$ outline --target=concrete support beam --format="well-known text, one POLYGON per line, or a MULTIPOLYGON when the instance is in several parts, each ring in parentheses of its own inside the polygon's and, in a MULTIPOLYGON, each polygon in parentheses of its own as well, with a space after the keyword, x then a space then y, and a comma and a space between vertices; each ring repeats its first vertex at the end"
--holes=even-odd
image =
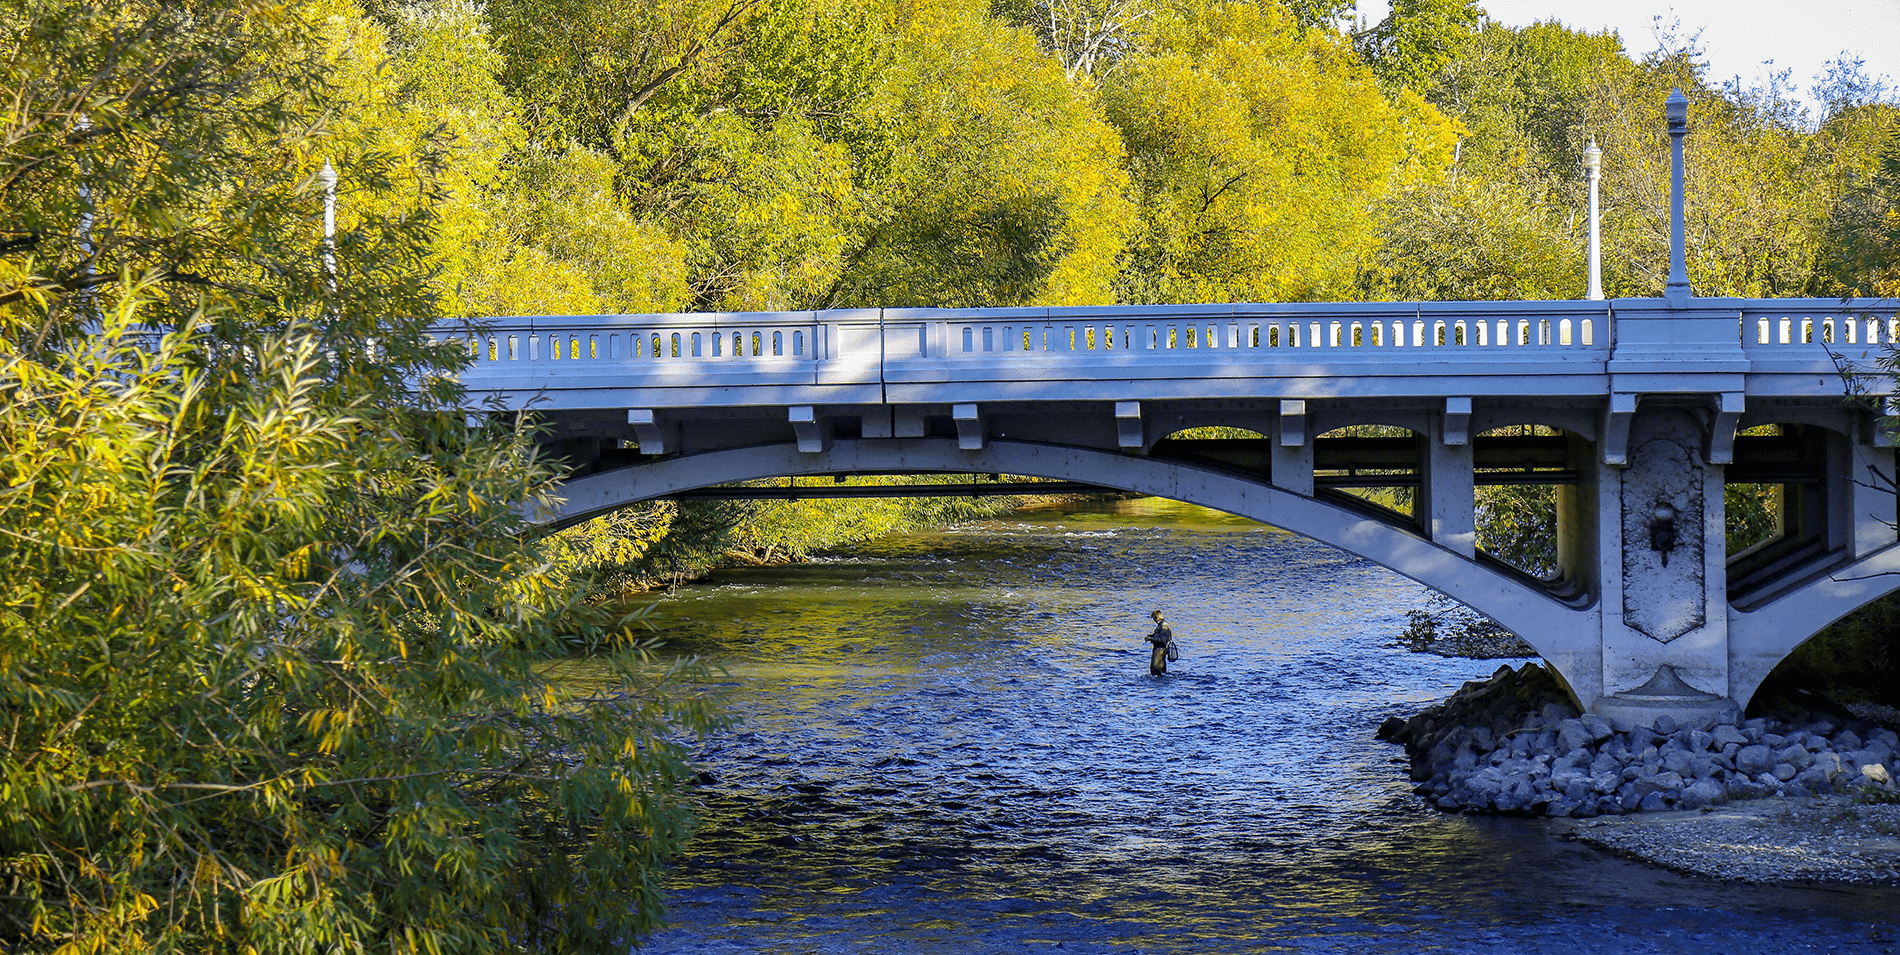
POLYGON ((982 450, 986 445, 985 422, 976 404, 972 403, 954 404, 952 416, 958 435, 958 447, 963 450, 982 450))
POLYGON ((927 436, 928 432, 926 417, 922 408, 914 406, 898 406, 893 409, 893 438, 921 438, 927 436))
POLYGON ((814 405, 791 406, 788 411, 788 419, 795 432, 799 452, 809 454, 823 453, 826 449, 828 442, 826 423, 816 413, 814 405))
POLYGON ((1558 572, 1568 589, 1579 594, 1601 593, 1598 559, 1599 546, 1597 529, 1599 464, 1593 457, 1590 442, 1574 433, 1569 437, 1571 466, 1578 471, 1581 479, 1578 484, 1559 486, 1556 490, 1556 528, 1558 572))
MULTIPOLYGON (((1473 451, 1468 439, 1469 399, 1463 399, 1465 414, 1455 417, 1448 413, 1439 422, 1433 440, 1428 441, 1427 461, 1422 486, 1421 516, 1432 541, 1463 557, 1474 558, 1476 553, 1473 451)), ((1447 407, 1461 399, 1448 399, 1447 407)))
POLYGON ((1145 446, 1143 420, 1140 401, 1117 401, 1114 406, 1114 414, 1116 422, 1118 446, 1123 449, 1138 450, 1145 446))
POLYGON ((1284 447, 1299 447, 1307 444, 1306 425, 1306 402, 1302 400, 1281 400, 1279 406, 1278 445, 1284 447))
POLYGON ((1447 397, 1445 403, 1442 431, 1442 444, 1457 446, 1469 445, 1470 440, 1470 421, 1472 413, 1472 399, 1468 397, 1447 397))
POLYGON ((1890 448, 1876 448, 1854 443, 1851 447, 1851 470, 1846 477, 1853 529, 1852 556, 1857 560, 1896 543, 1896 524, 1900 519, 1896 504, 1900 486, 1896 485, 1895 452, 1890 448))
POLYGON ((1605 410, 1601 431, 1600 447, 1603 463, 1614 466, 1621 467, 1628 464, 1628 443, 1631 423, 1638 404, 1638 395, 1626 393, 1613 393, 1605 410))
POLYGON ((1281 400, 1273 427, 1274 433, 1270 442, 1270 471, 1272 484, 1293 493, 1310 497, 1314 494, 1313 461, 1313 445, 1307 438, 1306 402, 1302 400, 1281 400))
POLYGON ((665 454, 674 449, 668 446, 662 422, 657 413, 651 409, 632 409, 627 412, 627 422, 634 430, 639 449, 644 454, 665 454))
POLYGON ((1735 438, 1739 421, 1745 409, 1745 398, 1742 392, 1725 392, 1716 397, 1716 411, 1711 427, 1706 451, 1708 463, 1725 465, 1733 463, 1735 438))
POLYGON ((860 436, 866 439, 888 439, 894 437, 894 409, 887 406, 867 409, 861 417, 860 436))

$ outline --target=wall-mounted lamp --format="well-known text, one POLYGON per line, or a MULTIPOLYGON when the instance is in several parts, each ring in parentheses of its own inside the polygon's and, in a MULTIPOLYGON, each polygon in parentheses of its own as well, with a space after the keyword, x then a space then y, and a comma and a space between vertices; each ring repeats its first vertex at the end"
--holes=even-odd
POLYGON ((1673 506, 1666 503, 1658 503, 1653 510, 1649 526, 1650 549, 1660 552, 1662 565, 1666 568, 1670 554, 1677 542, 1678 532, 1676 521, 1677 513, 1673 506))

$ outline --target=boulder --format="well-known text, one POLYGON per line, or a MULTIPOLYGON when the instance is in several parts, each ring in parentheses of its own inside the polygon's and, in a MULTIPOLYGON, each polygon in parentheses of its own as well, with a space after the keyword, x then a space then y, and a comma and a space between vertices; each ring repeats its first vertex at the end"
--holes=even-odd
POLYGON ((1703 779, 1693 783, 1683 790, 1680 801, 1681 809, 1698 809, 1726 801, 1727 790, 1724 785, 1713 780, 1703 779))
POLYGON ((1574 750, 1580 750, 1596 741, 1580 720, 1570 719, 1559 724, 1556 736, 1556 745, 1562 751, 1567 753, 1574 750))
POLYGON ((1611 737, 1615 732, 1609 721, 1590 713, 1580 718, 1585 729, 1590 735, 1593 743, 1598 743, 1611 737))
POLYGON ((1736 754, 1735 765, 1737 771, 1751 775, 1772 771, 1775 761, 1773 753, 1767 745, 1755 744, 1741 748, 1736 754))
POLYGON ((1858 775, 1858 767, 1849 762, 1836 753, 1830 751, 1814 754, 1814 762, 1809 771, 1818 771, 1824 774, 1831 785, 1845 782, 1849 778, 1858 775))
POLYGON ((1554 723, 1575 718, 1578 714, 1575 709, 1562 702, 1552 702, 1544 705, 1541 714, 1545 723, 1554 723))
POLYGON ((1793 782, 1803 787, 1812 793, 1824 793, 1832 791, 1832 784, 1826 769, 1820 765, 1814 765, 1803 770, 1794 777, 1793 782))
POLYGON ((1640 794, 1666 793, 1673 794, 1682 789, 1684 781, 1682 776, 1674 772, 1665 771, 1655 774, 1642 776, 1632 781, 1635 790, 1640 794))
POLYGON ((1382 722, 1375 737, 1381 741, 1402 742, 1407 726, 1407 721, 1393 715, 1382 722))
POLYGON ((1799 742, 1792 742, 1775 752, 1776 763, 1786 763, 1794 767, 1797 771, 1806 769, 1813 764, 1814 754, 1799 742))

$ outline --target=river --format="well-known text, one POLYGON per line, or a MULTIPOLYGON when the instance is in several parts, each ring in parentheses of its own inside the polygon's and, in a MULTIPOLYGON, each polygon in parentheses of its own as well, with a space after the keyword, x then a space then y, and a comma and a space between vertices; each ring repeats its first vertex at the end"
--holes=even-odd
POLYGON ((1425 595, 1421 587, 1350 554, 1186 504, 1144 500, 1026 512, 940 531, 903 535, 809 564, 723 572, 660 603, 658 625, 671 646, 719 665, 739 724, 704 744, 703 823, 670 879, 670 922, 641 949, 650 953, 1387 952, 1665 953, 1900 952, 1900 890, 1734 887, 1672 874, 1554 838, 1538 820, 1444 816, 1412 797, 1401 751, 1372 737, 1385 716, 1407 715, 1499 665, 1410 654, 1386 646, 1425 595), (1165 610, 1184 654, 1165 678, 1147 675, 1147 613, 1165 610))

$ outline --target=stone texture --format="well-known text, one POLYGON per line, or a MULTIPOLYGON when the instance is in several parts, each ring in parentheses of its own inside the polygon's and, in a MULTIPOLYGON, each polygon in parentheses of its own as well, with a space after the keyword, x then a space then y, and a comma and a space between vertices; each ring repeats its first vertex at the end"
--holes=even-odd
POLYGON ((1543 669, 1528 663, 1516 671, 1504 666, 1489 680, 1469 683, 1443 703, 1395 724, 1388 719, 1380 735, 1407 748, 1417 793, 1443 811, 1493 812, 1579 818, 1681 808, 1712 808, 1734 800, 1854 791, 1862 787, 1892 787, 1893 732, 1861 721, 1841 726, 1818 720, 1791 726, 1763 718, 1737 723, 1698 721, 1684 725, 1633 726, 1619 730, 1608 722, 1547 704, 1563 692, 1543 669))
POLYGON ((1706 623, 1702 534, 1695 531, 1703 524, 1703 469, 1698 455, 1688 445, 1695 428, 1685 421, 1672 428, 1662 415, 1646 419, 1643 424, 1660 432, 1632 448, 1629 460, 1646 462, 1644 467, 1626 471, 1621 489, 1623 553, 1623 622, 1632 629, 1666 644, 1706 623), (1659 507, 1673 511, 1672 549, 1659 550, 1653 527, 1659 507))

